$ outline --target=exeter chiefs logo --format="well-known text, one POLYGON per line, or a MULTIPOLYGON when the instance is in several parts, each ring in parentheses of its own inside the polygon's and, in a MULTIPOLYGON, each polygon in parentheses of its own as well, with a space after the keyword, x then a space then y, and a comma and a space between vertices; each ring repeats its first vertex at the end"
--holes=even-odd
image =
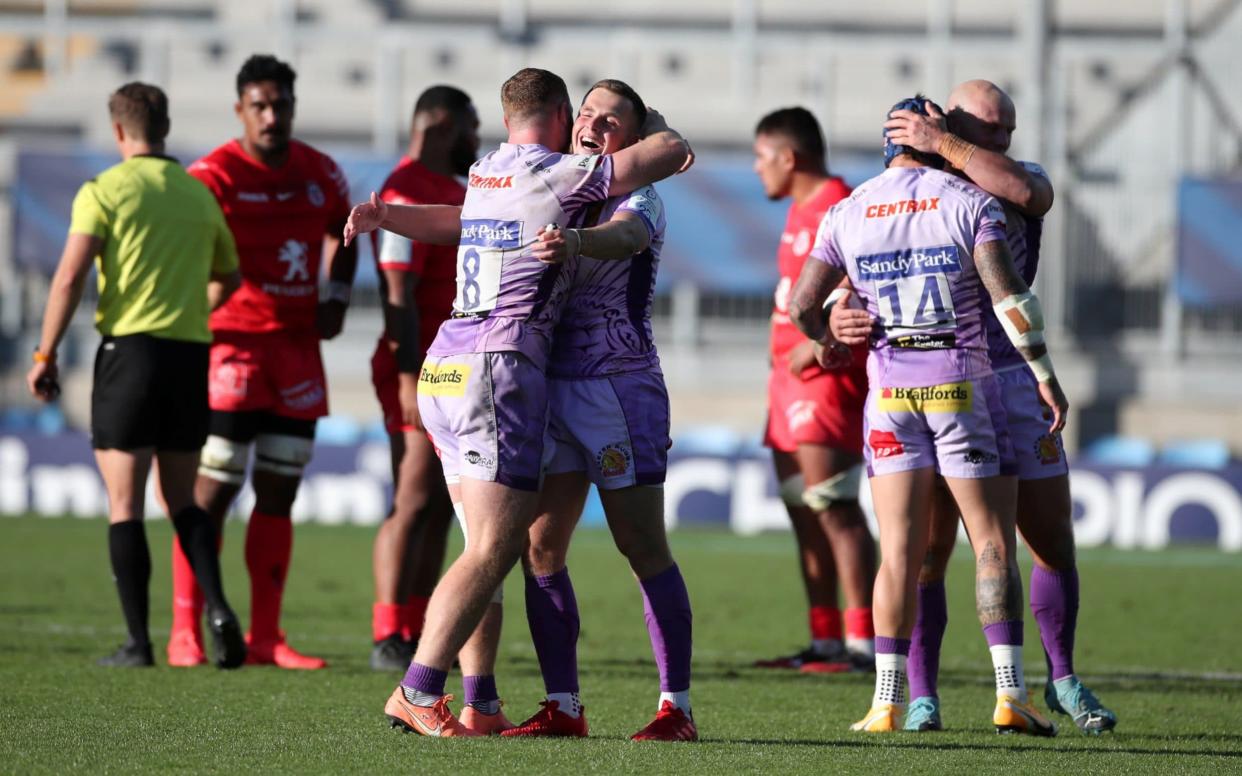
POLYGON ((601 474, 605 477, 617 477, 626 474, 629 470, 632 457, 627 447, 619 445, 610 445, 603 448, 597 455, 597 461, 601 474))
POLYGON ((1055 464, 1061 460, 1061 453, 1057 438, 1050 434, 1044 434, 1037 439, 1034 446, 1034 450, 1041 464, 1046 465, 1055 464))

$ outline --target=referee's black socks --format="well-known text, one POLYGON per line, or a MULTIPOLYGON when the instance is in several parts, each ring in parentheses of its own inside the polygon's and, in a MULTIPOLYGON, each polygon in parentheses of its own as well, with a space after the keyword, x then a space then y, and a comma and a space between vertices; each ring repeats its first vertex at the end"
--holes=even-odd
POLYGON ((193 570, 209 611, 215 612, 228 607, 222 588, 218 553, 217 530, 209 514, 197 506, 189 506, 174 515, 172 519, 181 547, 193 570))
POLYGON ((131 644, 149 649, 150 643, 148 628, 149 608, 149 584, 152 570, 150 554, 143 523, 141 519, 109 524, 109 550, 111 565, 130 639, 131 644))

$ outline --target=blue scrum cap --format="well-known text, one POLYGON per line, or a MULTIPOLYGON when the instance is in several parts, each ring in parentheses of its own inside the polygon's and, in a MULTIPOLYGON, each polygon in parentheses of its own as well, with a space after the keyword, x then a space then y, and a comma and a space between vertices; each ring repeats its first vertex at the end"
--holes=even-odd
MULTIPOLYGON (((899 110, 909 110, 922 115, 928 115, 924 104, 929 101, 919 93, 914 96, 901 100, 891 107, 886 116, 886 120, 891 116, 892 112, 899 110)), ((881 130, 884 138, 884 164, 886 168, 896 156, 906 153, 910 153, 915 150, 907 146, 890 142, 886 130, 881 130)))

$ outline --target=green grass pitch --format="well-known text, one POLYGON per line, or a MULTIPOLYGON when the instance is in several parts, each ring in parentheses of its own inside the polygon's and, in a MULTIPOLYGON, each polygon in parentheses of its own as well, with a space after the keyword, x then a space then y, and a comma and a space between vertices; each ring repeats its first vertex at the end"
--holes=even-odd
MULTIPOLYGON (((582 613, 581 678, 592 736, 586 740, 430 740, 390 730, 380 709, 399 677, 368 670, 372 528, 298 526, 284 622, 294 646, 329 658, 329 670, 301 674, 272 668, 105 670, 92 664, 123 639, 119 609, 107 565, 104 521, 30 518, 0 520, 0 773, 180 771, 247 773, 634 773, 1093 774, 1242 773, 1242 558, 1204 550, 1147 552, 1083 551, 1080 562, 1084 597, 1078 636, 1077 671, 1121 717, 1117 733, 1088 739, 1060 717, 1061 735, 1051 740, 996 736, 989 725, 993 697, 987 648, 974 618, 968 553, 959 552, 950 574, 950 621, 941 687, 946 733, 869 736, 846 730, 867 709, 873 685, 869 675, 806 676, 747 668, 752 660, 799 648, 805 641, 804 610, 790 535, 741 538, 721 533, 676 532, 672 543, 689 585, 695 613, 694 703, 702 741, 696 744, 636 744, 626 739, 653 715, 658 687, 643 621, 640 594, 604 532, 581 531, 570 560, 582 613)), ((509 716, 517 721, 534 711, 543 691, 523 616, 521 580, 515 572, 506 585, 510 609, 497 677, 509 716)), ((153 633, 160 663, 169 621, 168 523, 147 522, 155 569, 152 587, 153 633)), ((225 547, 226 580, 233 601, 245 618, 248 592, 241 556, 242 525, 230 524, 225 547)), ((1044 671, 1035 626, 1028 615, 1026 665, 1038 701, 1044 671)), ((460 696, 460 678, 453 676, 449 688, 460 696)))

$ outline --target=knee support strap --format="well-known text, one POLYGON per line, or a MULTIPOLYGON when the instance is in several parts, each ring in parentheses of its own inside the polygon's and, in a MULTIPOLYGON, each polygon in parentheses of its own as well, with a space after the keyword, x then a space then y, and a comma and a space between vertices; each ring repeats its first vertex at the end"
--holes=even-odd
POLYGON ((862 469, 861 465, 855 465, 844 471, 840 472, 826 480, 805 489, 802 494, 803 499, 808 507, 817 512, 821 512, 838 502, 857 501, 860 489, 862 469))
POLYGON ((255 448, 255 468, 285 476, 300 478, 307 463, 311 460, 313 448, 313 440, 305 437, 277 434, 260 434, 256 439, 255 448))
POLYGON ((246 469, 249 453, 249 444, 232 440, 218 435, 209 435, 200 453, 199 474, 220 482, 232 485, 240 485, 245 482, 246 469))
POLYGON ((803 492, 805 489, 805 480, 801 474, 795 474, 781 481, 779 489, 779 494, 783 502, 790 507, 802 507, 807 505, 803 498, 803 492))

